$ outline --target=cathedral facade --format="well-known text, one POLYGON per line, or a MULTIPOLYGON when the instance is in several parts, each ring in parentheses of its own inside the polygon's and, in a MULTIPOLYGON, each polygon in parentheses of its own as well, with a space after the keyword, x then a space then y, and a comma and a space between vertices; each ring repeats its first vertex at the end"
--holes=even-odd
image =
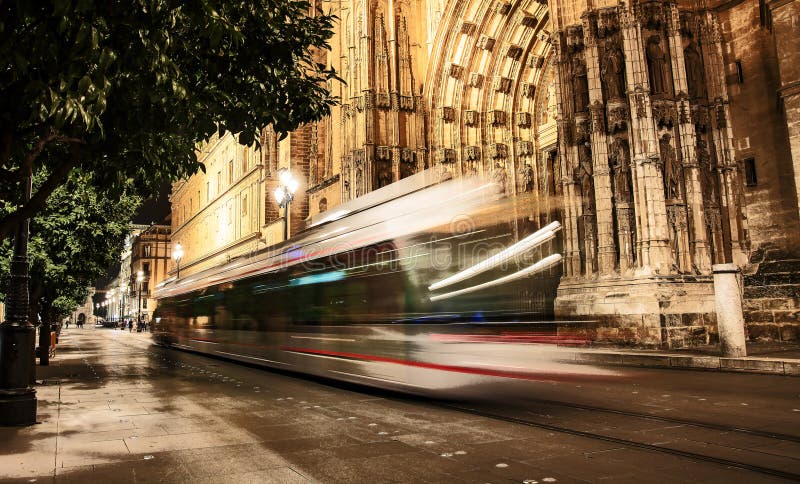
POLYGON ((301 229, 303 219, 428 168, 443 179, 481 174, 498 183, 509 196, 532 191, 531 220, 540 225, 559 219, 565 228, 559 246, 565 260, 557 275, 552 313, 596 340, 673 347, 710 343, 717 338, 713 299, 712 265, 733 262, 743 270, 746 320, 750 337, 795 342, 800 336, 800 208, 800 77, 798 20, 800 4, 797 0, 676 1, 494 0, 336 0, 317 3, 338 16, 339 24, 329 50, 319 59, 335 67, 345 82, 328 86, 342 101, 324 121, 303 127, 281 141, 267 129, 261 141, 259 221, 262 239, 282 216, 270 195, 280 167, 289 168, 305 182, 290 217, 293 229, 301 229))

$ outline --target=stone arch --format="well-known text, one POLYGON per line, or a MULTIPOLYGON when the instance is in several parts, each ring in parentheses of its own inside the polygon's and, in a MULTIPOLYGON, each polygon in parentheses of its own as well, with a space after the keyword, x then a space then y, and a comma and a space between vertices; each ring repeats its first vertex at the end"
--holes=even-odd
MULTIPOLYGON (((539 130, 533 118, 537 98, 535 93, 549 64, 548 60, 551 55, 549 14, 546 4, 531 0, 514 3, 472 0, 464 2, 451 2, 441 20, 426 74, 426 102, 430 114, 429 133, 432 166, 462 174, 478 173, 487 176, 495 166, 503 166, 507 173, 509 194, 519 191, 519 173, 527 164, 536 165, 539 130)), ((555 127, 552 138, 547 144, 555 144, 555 127)))

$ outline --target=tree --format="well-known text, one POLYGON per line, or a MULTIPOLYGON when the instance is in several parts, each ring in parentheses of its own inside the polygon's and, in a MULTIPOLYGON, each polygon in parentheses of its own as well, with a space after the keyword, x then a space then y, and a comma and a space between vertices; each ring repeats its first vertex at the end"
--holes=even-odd
POLYGON ((200 169, 195 153, 196 143, 226 132, 237 133, 239 141, 247 146, 257 142, 256 132, 269 125, 282 134, 329 114, 334 99, 326 89, 326 82, 337 78, 333 70, 315 61, 316 52, 328 48, 327 41, 332 35, 333 17, 313 10, 305 0, 120 0, 100 3, 89 0, 19 0, 0 3, 0 198, 15 207, 0 218, 0 240, 11 235, 21 221, 42 210, 49 195, 67 180, 71 170, 79 168, 102 194, 114 196, 125 191, 131 180, 141 193, 152 189, 157 183, 190 175, 200 169), (28 201, 23 194, 24 180, 43 169, 47 174, 28 201))
MULTIPOLYGON (((31 224, 31 236, 29 244, 31 320, 35 321, 38 313, 44 322, 48 323, 60 320, 84 301, 87 295, 87 289, 115 260, 129 231, 129 223, 142 201, 131 185, 122 191, 121 196, 114 200, 105 198, 93 188, 92 175, 75 169, 71 174, 65 184, 56 189, 47 199, 46 208, 34 217, 31 224)), ((0 246, 0 276, 4 279, 9 275, 12 247, 9 239, 0 246)), ((49 175, 43 172, 37 175, 35 182, 37 188, 49 175)), ((7 206, 0 213, 8 212, 7 206)))

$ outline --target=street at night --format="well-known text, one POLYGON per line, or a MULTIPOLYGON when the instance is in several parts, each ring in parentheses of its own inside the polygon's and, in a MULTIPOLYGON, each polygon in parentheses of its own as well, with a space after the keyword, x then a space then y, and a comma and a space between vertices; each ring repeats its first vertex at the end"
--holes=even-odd
POLYGON ((800 19, 800 0, 115 0, 0 0, 0 482, 382 483, 800 482, 800 19))
POLYGON ((148 334, 107 329, 64 330, 57 360, 47 371, 39 390, 40 424, 24 429, 0 429, 0 466, 8 477, 30 482, 88 482, 541 482, 777 482, 795 480, 800 474, 800 396, 795 378, 770 375, 620 367, 628 379, 613 383, 529 382, 529 396, 512 401, 447 401, 418 398, 269 371, 154 346, 148 334))

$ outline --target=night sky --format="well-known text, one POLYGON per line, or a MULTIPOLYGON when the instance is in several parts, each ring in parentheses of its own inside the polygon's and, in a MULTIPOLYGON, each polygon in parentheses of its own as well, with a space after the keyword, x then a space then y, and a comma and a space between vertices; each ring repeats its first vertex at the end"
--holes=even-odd
MULTIPOLYGON (((169 196, 171 188, 171 183, 165 183, 161 188, 158 195, 145 200, 137 213, 131 223, 148 225, 152 223, 163 224, 166 218, 170 213, 170 209, 169 196)), ((117 261, 107 269, 106 274, 95 281, 95 285, 98 289, 103 288, 109 284, 116 276, 119 272, 119 261, 117 261)), ((104 299, 104 294, 98 294, 96 303, 104 299)))

